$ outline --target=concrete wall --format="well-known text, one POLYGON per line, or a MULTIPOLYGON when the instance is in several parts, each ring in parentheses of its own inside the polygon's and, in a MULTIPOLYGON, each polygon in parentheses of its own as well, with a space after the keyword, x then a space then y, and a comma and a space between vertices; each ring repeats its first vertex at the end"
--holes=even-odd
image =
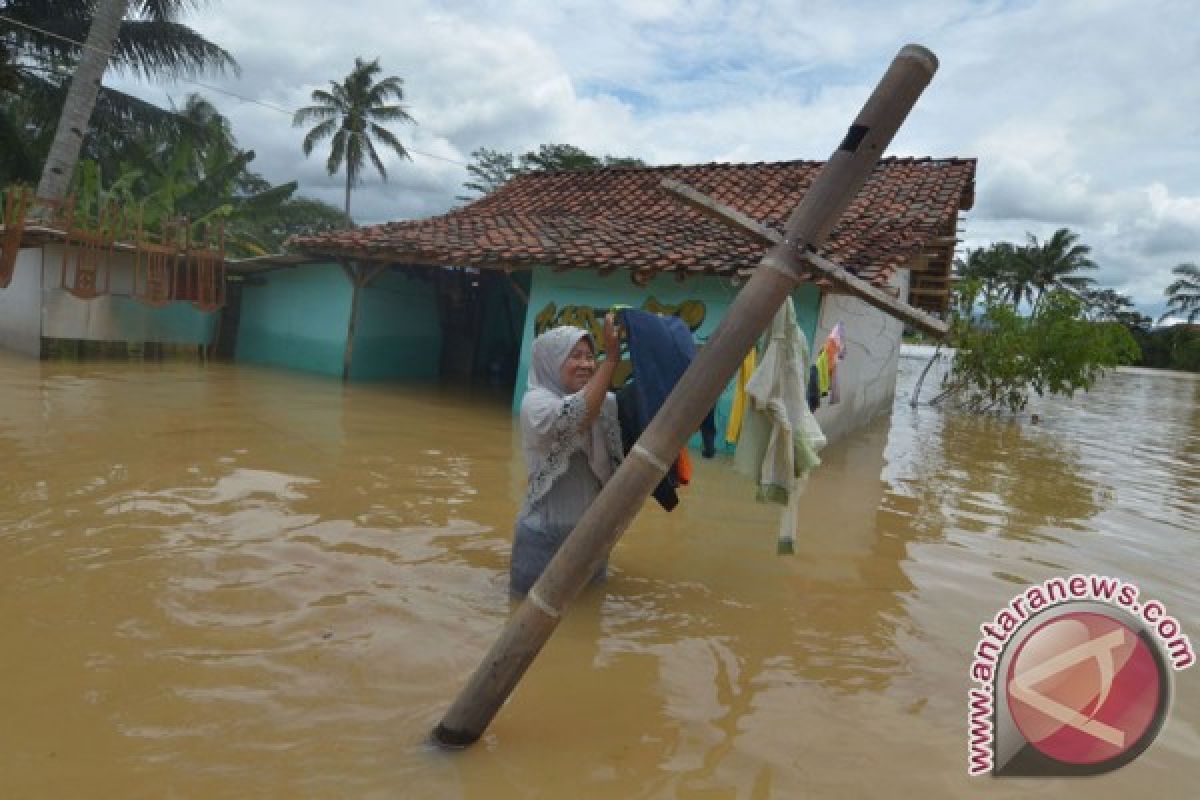
POLYGON ((439 376, 442 339, 436 287, 433 282, 395 272, 384 272, 360 293, 358 314, 353 351, 351 378, 357 380, 406 379, 436 380, 439 376))
MULTIPOLYGON (((335 263, 318 263, 269 271, 256 276, 243 288, 235 360, 282 367, 338 377, 342 375, 353 288, 341 266, 335 263)), ((395 272, 383 272, 360 292, 350 375, 351 380, 417 379, 432 380, 438 378, 442 339, 435 284, 429 281, 395 272)))
POLYGON ((243 288, 235 360, 277 366, 340 377, 342 373, 345 344, 351 305, 352 285, 338 264, 309 264, 266 272, 255 277, 262 285, 247 285, 243 288))
MULTIPOLYGON (((840 402, 832 406, 825 397, 815 416, 828 439, 833 441, 866 424, 879 415, 889 413, 893 403, 903 323, 855 298, 844 295, 827 295, 822 305, 816 340, 811 343, 815 354, 837 322, 842 322, 845 334, 845 359, 838 364, 840 402)), ((900 297, 907 297, 909 274, 907 270, 900 270, 894 275, 891 286, 900 290, 900 297)))
POLYGON ((0 291, 0 347, 35 358, 40 355, 41 333, 41 296, 43 248, 27 248, 19 251, 10 285, 0 291))
POLYGON ((127 253, 115 253, 109 268, 108 294, 89 299, 78 298, 61 288, 64 246, 60 243, 51 243, 40 247, 23 249, 19 255, 12 283, 0 293, 0 345, 34 357, 40 355, 42 338, 114 342, 118 341, 181 344, 206 344, 211 342, 218 314, 202 312, 185 303, 173 303, 157 309, 132 298, 134 256, 127 253))
MULTIPOLYGON (((57 243, 46 245, 42 285, 42 337, 49 338, 106 341, 155 342, 178 344, 207 344, 211 342, 218 313, 199 311, 186 302, 174 302, 162 307, 153 307, 132 298, 134 258, 130 253, 115 253, 109 272, 109 293, 90 299, 80 299, 61 288, 63 245, 57 243)), ((101 276, 100 289, 105 285, 101 276)))
MULTIPOLYGON (((551 301, 560 309, 572 305, 599 308, 606 308, 614 304, 624 304, 639 308, 649 297, 670 305, 690 300, 702 302, 706 308, 703 322, 695 331, 696 340, 702 344, 715 329, 737 292, 729 279, 712 276, 698 276, 681 282, 670 276, 657 276, 644 288, 636 286, 622 270, 605 277, 583 270, 557 273, 545 268, 534 270, 516 385, 514 389, 513 410, 518 410, 526 387, 529 353, 538 316, 551 301)), ((811 341, 817 322, 821 294, 815 285, 804 284, 797 289, 793 296, 800 325, 811 341)), ((731 384, 718 402, 716 418, 719 445, 724 443, 724 434, 733 392, 731 384)))
MULTIPOLYGON (((799 321, 814 354, 837 322, 842 321, 846 339, 846 357, 839 365, 840 402, 833 406, 825 398, 815 416, 831 442, 891 411, 903 323, 851 296, 826 294, 823 299, 813 284, 800 285, 793 297, 799 321)), ((604 308, 616 303, 639 307, 651 295, 662 303, 673 304, 688 300, 704 302, 706 309, 705 320, 695 333, 700 343, 711 334, 738 291, 725 279, 705 275, 682 282, 669 277, 656 277, 645 289, 635 286, 623 272, 604 277, 589 272, 573 271, 558 273, 539 267, 534 273, 513 407, 518 410, 526 385, 529 351, 539 313, 552 301, 559 308, 571 305, 604 308)), ((727 388, 717 405, 718 444, 722 444, 732 393, 732 385, 727 388)), ((909 271, 898 270, 890 285, 907 298, 909 271)))

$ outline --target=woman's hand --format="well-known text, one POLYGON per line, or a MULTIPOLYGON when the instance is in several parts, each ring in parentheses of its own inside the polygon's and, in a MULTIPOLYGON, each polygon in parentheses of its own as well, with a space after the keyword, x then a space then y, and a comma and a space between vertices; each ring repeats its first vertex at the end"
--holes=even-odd
POLYGON ((610 312, 605 315, 603 333, 604 337, 605 359, 598 364, 592 377, 582 390, 585 398, 587 409, 581 425, 584 430, 590 427, 600 413, 604 399, 611 383, 616 366, 620 360, 620 340, 614 312, 610 312))
POLYGON ((620 340, 618 327, 616 322, 615 313, 610 311, 605 316, 603 329, 605 356, 607 361, 618 361, 620 358, 620 340))

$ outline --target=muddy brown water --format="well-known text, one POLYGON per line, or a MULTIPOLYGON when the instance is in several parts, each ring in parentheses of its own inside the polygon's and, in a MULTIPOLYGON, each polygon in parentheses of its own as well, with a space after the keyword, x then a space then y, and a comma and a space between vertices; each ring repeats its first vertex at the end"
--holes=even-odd
POLYGON ((502 626, 510 607, 505 584, 511 522, 523 480, 506 396, 489 392, 393 386, 342 386, 336 381, 230 365, 31 362, 0 354, 0 796, 8 798, 257 797, 703 798, 1052 796, 1193 797, 1200 772, 1200 668, 1177 674, 1173 712, 1155 744, 1133 764, 1103 777, 1081 781, 968 779, 965 693, 978 627, 1028 584, 1072 572, 1096 572, 1133 581, 1200 637, 1200 381, 1184 376, 1132 372, 1111 376, 1090 396, 1038 404, 1042 425, 910 409, 904 400, 919 362, 904 361, 895 413, 831 448, 802 501, 798 554, 775 556, 778 507, 760 505, 724 460, 696 461, 696 480, 673 515, 648 505, 615 551, 609 583, 584 593, 478 746, 462 752, 439 752, 426 737, 502 626))

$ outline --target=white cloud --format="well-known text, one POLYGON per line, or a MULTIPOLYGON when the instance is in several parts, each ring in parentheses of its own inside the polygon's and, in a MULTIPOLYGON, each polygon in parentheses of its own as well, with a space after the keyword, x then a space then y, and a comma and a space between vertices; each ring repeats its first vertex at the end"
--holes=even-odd
MULTIPOLYGON (((450 209, 466 175, 462 165, 477 146, 523 153, 543 142, 570 142, 597 154, 636 155, 654 164, 827 157, 899 46, 916 39, 937 52, 942 68, 893 143, 896 155, 976 156, 979 160, 977 203, 968 220, 968 245, 1048 235, 1061 226, 1075 229, 1095 251, 1101 280, 1132 294, 1148 313, 1158 313, 1171 265, 1200 257, 1200 168, 1194 156, 1200 139, 1200 82, 1186 79, 1200 69, 1200 27, 1189 4, 1167 0, 926 0, 895 3, 769 0, 620 0, 611 3, 472 0, 448 5, 424 0, 360 0, 335 7, 306 0, 285 4, 224 1, 195 11, 192 24, 231 51, 244 68, 240 79, 207 79, 212 84, 287 110, 304 105, 312 89, 344 76, 356 56, 379 57, 386 73, 402 75, 415 125, 395 131, 414 151, 413 163, 388 159, 389 183, 369 173, 353 200, 360 222, 426 216, 450 209)), ((325 175, 323 157, 304 158, 288 115, 202 90, 231 118, 241 143, 257 151, 256 167, 275 181, 299 179, 303 191, 341 205, 342 177, 325 175)), ((121 81, 122 87, 161 102, 165 90, 121 81)), ((197 87, 179 84, 167 88, 177 98, 197 87)))

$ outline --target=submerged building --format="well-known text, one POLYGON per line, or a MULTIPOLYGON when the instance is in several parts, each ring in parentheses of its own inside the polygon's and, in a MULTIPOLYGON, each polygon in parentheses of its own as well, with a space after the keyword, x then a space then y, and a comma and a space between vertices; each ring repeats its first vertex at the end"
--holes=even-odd
MULTIPOLYGON (((0 345, 36 356, 55 337, 213 344, 239 361, 310 371, 351 380, 481 380, 512 385, 515 408, 523 392, 531 340, 549 326, 570 323, 598 332, 604 311, 619 304, 680 316, 702 346, 763 254, 765 245, 690 208, 664 189, 663 180, 680 181, 772 229, 781 230, 823 162, 792 162, 613 168, 519 176, 492 194, 444 215, 295 238, 288 254, 229 262, 217 309, 209 272, 186 294, 181 283, 167 304, 148 303, 145 282, 138 283, 145 256, 132 246, 125 266, 116 258, 106 294, 84 300, 70 290, 69 270, 57 268, 68 237, 24 238, 11 285, 0 292, 0 345)), ((832 232, 820 255, 920 309, 940 315, 947 306, 961 214, 974 203, 974 159, 883 158, 832 232)), ((891 407, 903 323, 820 280, 799 286, 793 297, 801 328, 814 347, 841 321, 847 355, 840 368, 841 403, 821 409, 818 419, 833 439, 891 407)))

